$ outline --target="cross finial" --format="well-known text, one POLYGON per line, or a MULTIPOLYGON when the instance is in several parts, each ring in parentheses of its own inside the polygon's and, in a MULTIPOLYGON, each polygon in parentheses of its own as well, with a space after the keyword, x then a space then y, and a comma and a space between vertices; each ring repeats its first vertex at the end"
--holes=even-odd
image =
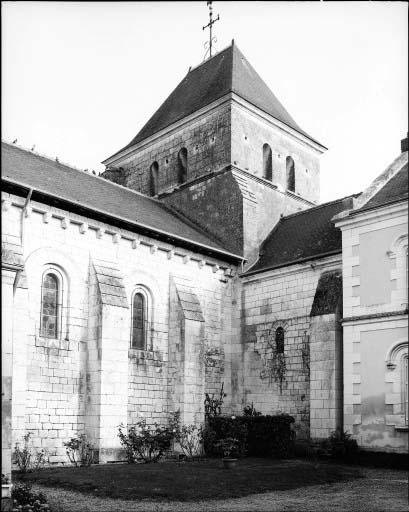
POLYGON ((217 38, 212 36, 212 27, 214 23, 220 19, 219 15, 217 15, 217 18, 213 19, 212 2, 211 0, 207 0, 207 4, 209 7, 209 23, 201 29, 204 30, 209 27, 209 41, 206 41, 205 45, 204 45, 206 49, 205 59, 207 54, 209 51, 209 57, 213 56, 212 55, 212 51, 213 43, 217 42, 217 38))

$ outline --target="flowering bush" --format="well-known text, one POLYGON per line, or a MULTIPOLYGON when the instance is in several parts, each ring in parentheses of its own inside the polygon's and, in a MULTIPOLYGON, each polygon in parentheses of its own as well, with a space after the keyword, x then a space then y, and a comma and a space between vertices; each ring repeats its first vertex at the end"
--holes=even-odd
POLYGON ((31 485, 26 483, 17 483, 13 485, 11 496, 13 503, 13 512, 18 512, 22 511, 27 512, 41 512, 45 511, 50 512, 50 508, 46 501, 47 501, 46 497, 43 493, 39 492, 35 492, 31 490, 31 485))
POLYGON ((33 433, 29 432, 23 436, 23 443, 16 442, 15 449, 13 455, 13 460, 19 466, 20 471, 24 473, 39 469, 41 467, 46 463, 46 451, 42 449, 38 451, 32 446, 30 440, 32 434, 33 433))
POLYGON ((128 463, 134 463, 138 461, 144 461, 145 463, 156 462, 161 458, 170 447, 171 442, 175 434, 170 428, 161 426, 156 423, 151 427, 146 425, 146 420, 142 419, 136 423, 136 425, 128 428, 128 434, 124 432, 125 427, 121 424, 119 427, 119 432, 118 434, 121 444, 125 447, 128 463))
POLYGON ((94 449, 92 445, 88 442, 85 434, 82 434, 77 437, 72 438, 67 442, 63 443, 66 448, 66 452, 70 462, 76 466, 89 466, 93 463, 94 459, 94 449))
POLYGON ((195 457, 199 457, 203 455, 203 429, 201 426, 197 426, 193 424, 189 425, 180 425, 180 412, 178 411, 169 419, 169 429, 173 432, 174 438, 179 444, 183 452, 187 459, 192 459, 195 457))

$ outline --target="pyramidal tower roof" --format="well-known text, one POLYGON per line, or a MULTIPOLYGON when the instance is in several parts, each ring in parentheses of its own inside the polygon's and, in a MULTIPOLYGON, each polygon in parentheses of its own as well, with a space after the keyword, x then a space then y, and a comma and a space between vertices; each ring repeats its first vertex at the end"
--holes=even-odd
POLYGON ((208 105, 229 93, 234 93, 286 125, 307 137, 315 142, 318 142, 304 131, 300 127, 283 106, 244 56, 233 41, 231 45, 196 67, 190 70, 169 96, 128 145, 121 149, 118 153, 140 142, 176 122, 208 105))

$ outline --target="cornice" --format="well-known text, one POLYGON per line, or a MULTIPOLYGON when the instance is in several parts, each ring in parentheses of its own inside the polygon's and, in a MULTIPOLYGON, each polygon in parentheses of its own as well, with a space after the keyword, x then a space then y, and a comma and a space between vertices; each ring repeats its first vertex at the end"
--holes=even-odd
POLYGON ((344 325, 352 323, 354 324, 373 323, 378 321, 382 321, 403 320, 408 318, 408 309, 404 310, 394 311, 389 312, 368 314, 366 315, 359 315, 351 317, 346 317, 341 320, 342 324, 344 325))
POLYGON ((308 270, 320 270, 324 267, 329 270, 334 269, 341 268, 342 264, 342 255, 340 251, 336 253, 330 254, 324 254, 313 257, 306 258, 269 269, 255 271, 242 274, 240 276, 244 284, 252 282, 263 281, 292 274, 304 272, 308 270))
POLYGON ((341 228, 355 226, 353 227, 358 227, 367 225, 384 220, 399 217, 403 215, 405 216, 408 209, 408 205, 407 200, 401 200, 396 202, 385 205, 378 206, 364 211, 352 210, 353 209, 341 213, 333 218, 334 226, 341 228))
POLYGON ((127 158, 142 150, 147 146, 159 140, 164 137, 172 134, 186 125, 216 109, 231 100, 240 107, 250 112, 286 134, 290 135, 300 143, 317 153, 321 154, 327 150, 326 147, 311 139, 280 121, 233 92, 230 92, 199 110, 189 115, 161 130, 140 142, 128 148, 121 150, 101 162, 106 166, 120 163, 125 158, 127 158))
POLYGON ((287 135, 290 135, 303 145, 321 154, 325 152, 328 148, 311 139, 272 116, 235 93, 232 93, 232 100, 240 107, 250 112, 257 117, 267 122, 287 135))
POLYGON ((163 137, 171 135, 193 121, 216 110, 228 102, 231 98, 231 93, 228 93, 217 100, 197 111, 172 124, 140 142, 128 148, 126 148, 106 159, 101 163, 107 166, 118 163, 124 159, 129 157, 142 150, 147 146, 158 141, 163 137))

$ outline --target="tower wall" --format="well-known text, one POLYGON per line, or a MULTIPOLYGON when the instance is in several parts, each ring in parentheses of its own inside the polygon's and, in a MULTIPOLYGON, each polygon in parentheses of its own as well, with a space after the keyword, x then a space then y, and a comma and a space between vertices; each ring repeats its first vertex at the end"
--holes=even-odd
POLYGON ((171 190, 179 186, 177 177, 178 171, 178 154, 181 148, 186 148, 188 157, 187 181, 197 178, 230 163, 230 143, 231 139, 230 126, 230 106, 227 102, 205 113, 174 128, 146 143, 129 156, 119 159, 112 165, 115 169, 122 168, 122 170, 107 170, 101 175, 110 180, 147 195, 151 195, 150 184, 150 167, 155 160, 159 166, 158 190, 159 194, 171 190))
POLYGON ((212 234, 218 239, 222 241, 227 250, 242 255, 243 247, 243 197, 239 186, 230 170, 219 174, 210 176, 205 179, 183 187, 162 198, 164 202, 175 210, 183 214, 203 229, 212 234))
POLYGON ((320 195, 320 183, 319 152, 289 133, 284 131, 256 113, 233 101, 231 116, 232 135, 231 144, 231 155, 232 163, 258 177, 263 178, 263 145, 268 143, 272 151, 273 183, 282 191, 286 191, 286 157, 290 156, 294 159, 295 167, 295 194, 311 202, 318 203, 320 195))

